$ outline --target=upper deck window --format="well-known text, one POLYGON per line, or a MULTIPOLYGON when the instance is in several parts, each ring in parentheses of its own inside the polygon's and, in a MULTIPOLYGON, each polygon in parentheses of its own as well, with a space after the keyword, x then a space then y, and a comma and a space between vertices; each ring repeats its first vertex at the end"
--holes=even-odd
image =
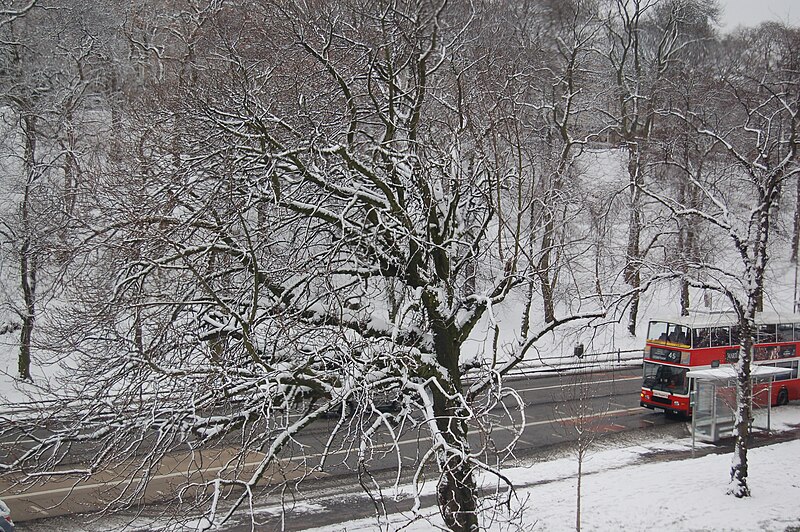
POLYGON ((777 342, 789 342, 793 341, 793 323, 782 323, 777 325, 777 342))
POLYGON ((650 322, 648 332, 647 338, 653 340, 657 340, 666 341, 668 333, 667 334, 668 324, 664 322, 650 322))
POLYGON ((689 328, 684 326, 665 322, 655 322, 650 322, 648 333, 648 339, 657 342, 661 342, 673 344, 677 344, 688 347, 690 339, 690 332, 689 328))
POLYGON ((730 338, 730 331, 729 327, 715 327, 711 329, 711 338, 710 343, 711 347, 720 347, 732 345, 730 338))
POLYGON ((710 328, 698 328, 692 329, 692 344, 693 348, 705 348, 710 347, 711 343, 711 335, 710 328))
POLYGON ((775 343, 777 337, 776 326, 773 322, 773 324, 762 324, 758 326, 758 332, 757 343, 775 343))

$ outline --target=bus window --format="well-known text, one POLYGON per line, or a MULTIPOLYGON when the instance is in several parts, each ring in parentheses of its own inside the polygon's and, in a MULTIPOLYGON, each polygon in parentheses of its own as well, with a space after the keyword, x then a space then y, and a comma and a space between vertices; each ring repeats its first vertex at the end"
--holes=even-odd
POLYGON ((664 322, 650 322, 648 332, 647 338, 652 340, 663 341, 667 341, 668 337, 667 330, 668 324, 664 322))
POLYGON ((793 324, 782 324, 777 325, 777 342, 793 342, 793 324))
POLYGON ((670 324, 668 334, 668 341, 672 343, 684 345, 688 347, 690 344, 690 332, 689 328, 680 325, 670 324))
POLYGON ((692 346, 695 348, 706 348, 710 346, 710 328, 698 328, 692 330, 692 334, 693 338, 692 346))
POLYGON ((800 323, 795 323, 794 326, 794 337, 795 341, 800 341, 800 323))
POLYGON ((758 361, 771 360, 777 359, 779 355, 778 346, 754 346, 753 351, 753 356, 754 360, 758 361))
POLYGON ((729 327, 716 327, 711 329, 711 347, 719 347, 731 345, 730 340, 729 327))
POLYGON ((758 326, 758 330, 757 343, 772 343, 776 342, 776 324, 763 324, 758 326))

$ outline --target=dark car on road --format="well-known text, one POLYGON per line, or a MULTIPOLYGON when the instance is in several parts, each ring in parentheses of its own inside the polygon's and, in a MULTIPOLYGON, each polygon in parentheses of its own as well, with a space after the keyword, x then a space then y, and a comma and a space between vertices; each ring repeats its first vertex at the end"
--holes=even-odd
POLYGON ((15 527, 13 522, 11 518, 11 513, 9 507, 0 499, 0 531, 7 532, 15 532, 15 527))

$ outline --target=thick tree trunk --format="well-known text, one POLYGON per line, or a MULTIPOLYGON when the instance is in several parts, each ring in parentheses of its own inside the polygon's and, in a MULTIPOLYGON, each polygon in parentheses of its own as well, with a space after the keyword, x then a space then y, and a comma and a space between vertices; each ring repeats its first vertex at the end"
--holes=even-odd
POLYGON ((30 242, 27 238, 21 249, 21 284, 23 292, 25 312, 22 317, 22 324, 20 340, 20 350, 18 360, 19 379, 33 381, 30 370, 31 362, 31 344, 35 318, 36 278, 36 269, 35 260, 30 255, 30 242))
POLYGON ((640 294, 637 290, 631 298, 628 327, 628 331, 631 336, 635 336, 636 332, 640 299, 640 294))
MULTIPOLYGON (((530 318, 531 310, 535 288, 535 280, 532 278, 527 282, 526 303, 523 310, 523 314, 521 322, 521 338, 527 338, 530 330, 530 318)), ((535 213, 534 204, 532 201, 529 210, 529 224, 530 228, 533 228, 535 224, 535 213)), ((533 257, 535 250, 535 239, 531 237, 528 241, 528 250, 529 256, 533 257)))
MULTIPOLYGON (((556 226, 564 220, 559 213, 563 186, 563 174, 568 163, 569 149, 565 148, 561 154, 559 166, 552 180, 551 190, 545 192, 545 200, 544 211, 546 218, 541 244, 540 255, 538 266, 538 277, 540 281, 543 305, 544 319, 545 323, 555 322, 554 297, 554 287, 556 283, 557 273, 553 272, 553 252, 558 240, 556 226)), ((564 131, 562 141, 567 142, 569 137, 564 131)))
POLYGON ((24 309, 22 315, 22 324, 18 362, 19 379, 32 381, 30 369, 31 361, 31 345, 35 319, 36 287, 37 266, 35 256, 32 249, 31 226, 31 198, 33 183, 36 179, 35 170, 36 136, 36 118, 29 116, 23 116, 22 123, 25 137, 24 164, 26 185, 23 192, 21 210, 22 238, 20 245, 20 279, 24 302, 24 309))
MULTIPOLYGON (((751 376, 754 340, 757 330, 755 319, 756 313, 761 311, 763 306, 764 278, 768 260, 767 247, 771 225, 770 221, 772 201, 778 201, 774 188, 764 195, 767 199, 760 213, 758 236, 754 246, 750 264, 745 276, 749 283, 745 310, 740 310, 739 326, 740 330, 741 344, 737 366, 737 409, 735 423, 735 446, 731 469, 731 486, 729 492, 739 498, 751 496, 747 480, 748 474, 748 450, 752 419, 752 399, 753 393, 751 376)), ((774 179, 774 187, 780 179, 774 179)))
POLYGON ((442 473, 437 489, 437 499, 441 515, 447 527, 454 532, 474 532, 478 530, 477 502, 478 498, 476 484, 471 463, 464 458, 469 454, 468 429, 466 422, 466 414, 460 399, 463 395, 462 385, 458 365, 460 347, 456 339, 456 331, 453 325, 438 324, 434 327, 434 342, 437 360, 447 371, 449 378, 443 385, 445 393, 433 387, 434 411, 438 428, 448 447, 443 449, 439 458, 442 473))
POLYGON ((625 271, 625 280, 635 292, 631 300, 628 329, 630 335, 635 336, 637 324, 640 297, 638 291, 641 285, 641 251, 640 247, 641 229, 641 216, 640 212, 641 200, 641 170, 639 164, 639 156, 635 147, 629 147, 629 156, 628 169, 630 181, 630 199, 629 230, 627 250, 627 261, 625 271))
POLYGON ((689 316, 690 299, 689 284, 687 280, 682 280, 680 284, 681 286, 680 296, 681 308, 680 312, 681 316, 689 316))
POLYGON ((754 332, 752 318, 740 320, 741 347, 737 364, 737 409, 735 421, 735 445, 731 468, 731 480, 730 493, 739 498, 750 496, 750 492, 747 480, 748 474, 748 450, 752 413, 752 395, 751 364, 753 348, 752 336, 754 332))
POLYGON ((444 470, 437 489, 437 498, 441 514, 447 527, 454 532, 477 532, 478 528, 477 509, 477 500, 476 485, 471 466, 462 456, 451 454, 445 461, 444 470))
POLYGON ((543 306, 543 317, 545 323, 551 323, 555 320, 555 316, 552 286, 548 271, 545 267, 550 268, 546 265, 540 264, 538 275, 540 281, 543 306))

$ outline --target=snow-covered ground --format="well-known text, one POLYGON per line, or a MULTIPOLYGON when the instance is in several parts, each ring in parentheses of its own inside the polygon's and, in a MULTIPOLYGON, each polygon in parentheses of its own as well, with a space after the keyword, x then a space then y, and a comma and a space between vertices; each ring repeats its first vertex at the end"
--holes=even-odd
MULTIPOLYGON (((783 532, 800 526, 800 439, 751 449, 749 453, 749 481, 753 496, 740 500, 727 494, 731 453, 713 454, 678 460, 659 460, 659 454, 691 449, 691 439, 676 439, 614 448, 603 448, 602 440, 584 463, 581 531, 731 531, 768 531, 783 532)), ((562 531, 575 530, 577 462, 574 457, 565 456, 559 459, 536 463, 503 471, 517 484, 517 509, 522 512, 516 521, 491 525, 488 530, 562 531)), ((425 508, 425 518, 409 525, 410 515, 394 515, 389 523, 378 524, 374 519, 347 522, 305 532, 340 532, 399 530, 410 532, 431 531, 442 524, 435 508, 425 508)), ((790 430, 800 425, 800 405, 791 405, 773 410, 773 429, 790 430)), ((305 511, 314 512, 313 505, 305 511)))

